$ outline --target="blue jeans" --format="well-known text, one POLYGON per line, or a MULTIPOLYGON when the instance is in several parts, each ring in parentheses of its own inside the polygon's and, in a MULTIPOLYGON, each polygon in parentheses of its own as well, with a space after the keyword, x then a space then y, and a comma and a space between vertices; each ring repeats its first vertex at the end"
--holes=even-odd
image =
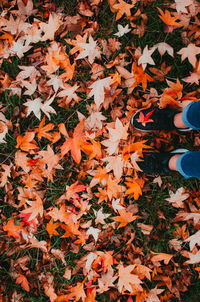
MULTIPOLYGON (((187 178, 193 177, 200 178, 200 151, 188 151, 180 156, 177 161, 176 163, 176 167, 179 173, 183 175, 186 179, 187 178)), ((195 130, 200 130, 200 101, 196 102, 193 102, 186 106, 183 110, 182 115, 182 119, 185 125, 195 130)))

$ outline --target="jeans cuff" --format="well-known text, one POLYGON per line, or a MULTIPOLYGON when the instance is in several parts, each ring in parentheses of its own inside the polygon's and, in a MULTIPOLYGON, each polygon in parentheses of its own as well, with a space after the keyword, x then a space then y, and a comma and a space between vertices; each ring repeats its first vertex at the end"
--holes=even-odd
POLYGON ((183 171, 181 163, 183 158, 186 154, 190 153, 192 151, 187 151, 189 152, 186 152, 178 157, 177 161, 176 162, 176 168, 179 173, 183 176, 185 177, 183 178, 188 178, 192 177, 188 175, 183 171))
POLYGON ((189 104, 185 107, 184 108, 182 112, 182 119, 184 124, 190 128, 192 128, 194 130, 198 130, 200 129, 194 126, 188 121, 187 114, 191 106, 195 103, 197 102, 193 102, 189 104))

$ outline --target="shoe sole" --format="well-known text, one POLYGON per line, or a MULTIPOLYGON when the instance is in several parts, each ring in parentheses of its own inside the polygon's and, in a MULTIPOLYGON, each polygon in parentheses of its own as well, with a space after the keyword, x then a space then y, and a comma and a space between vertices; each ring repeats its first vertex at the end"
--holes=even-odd
MULTIPOLYGON (((133 127, 137 130, 144 132, 161 131, 161 130, 157 129, 159 130, 153 130, 155 129, 149 130, 145 130, 138 128, 134 126, 133 125, 133 120, 135 116, 138 112, 138 111, 132 116, 131 121, 131 123, 132 127, 133 127)), ((172 130, 176 130, 182 132, 188 132, 194 130, 191 128, 176 128, 172 130)), ((165 131, 167 131, 166 129, 165 131)), ((171 129, 170 131, 172 131, 171 129)))
POLYGON ((170 152, 170 153, 177 154, 181 154, 179 153, 183 154, 189 151, 188 149, 180 148, 178 149, 176 149, 170 152))

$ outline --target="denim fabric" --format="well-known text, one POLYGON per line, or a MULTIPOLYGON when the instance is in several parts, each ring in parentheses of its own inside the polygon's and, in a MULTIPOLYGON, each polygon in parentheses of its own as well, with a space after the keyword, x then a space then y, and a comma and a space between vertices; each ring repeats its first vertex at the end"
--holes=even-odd
POLYGON ((200 101, 196 102, 193 102, 189 104, 183 109, 182 114, 182 119, 185 125, 186 125, 190 128, 191 128, 195 130, 200 130, 200 101))
POLYGON ((176 163, 176 167, 179 173, 185 177, 186 178, 194 177, 199 178, 200 178, 200 151, 188 151, 180 156, 177 160, 176 163))
MULTIPOLYGON (((176 163, 176 167, 180 174, 181 174, 186 178, 194 177, 199 178, 200 178, 200 151, 188 151, 180 156, 177 161, 176 163)), ((195 130, 200 130, 200 101, 196 102, 193 102, 187 105, 183 110, 182 115, 182 119, 185 125, 195 130)))

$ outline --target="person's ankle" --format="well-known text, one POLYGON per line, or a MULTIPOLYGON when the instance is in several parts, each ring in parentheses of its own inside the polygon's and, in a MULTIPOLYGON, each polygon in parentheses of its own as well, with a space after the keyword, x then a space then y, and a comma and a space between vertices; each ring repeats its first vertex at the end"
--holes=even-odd
POLYGON ((177 159, 182 155, 180 154, 176 154, 170 158, 168 165, 170 170, 175 171, 177 171, 176 165, 177 159))
POLYGON ((183 129, 187 129, 188 127, 189 126, 185 125, 182 119, 182 112, 178 113, 174 116, 174 126, 175 124, 176 128, 183 129))

